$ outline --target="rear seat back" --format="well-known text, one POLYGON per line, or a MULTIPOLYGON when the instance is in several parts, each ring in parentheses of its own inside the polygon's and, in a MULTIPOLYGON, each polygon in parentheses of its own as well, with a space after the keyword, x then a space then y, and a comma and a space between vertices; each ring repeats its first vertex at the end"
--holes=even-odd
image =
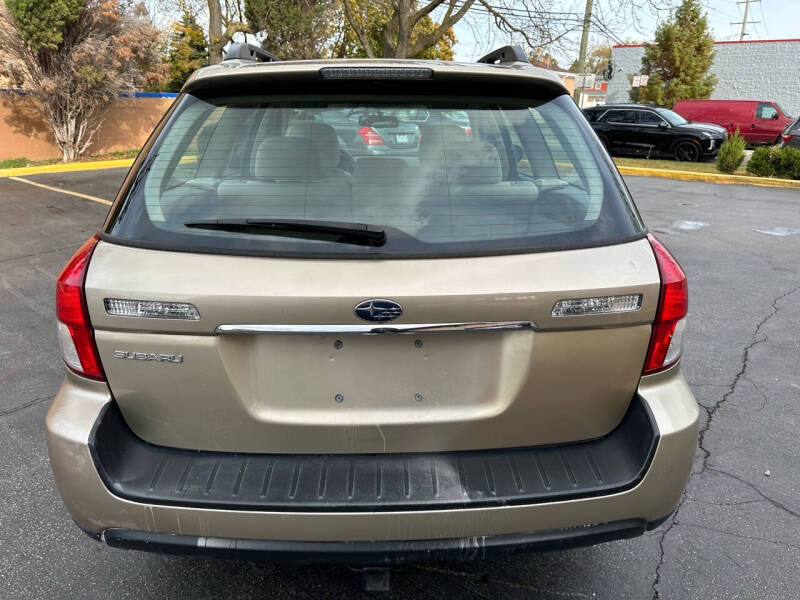
MULTIPOLYGON (((243 180, 226 180, 219 183, 218 192, 221 202, 230 202, 232 209, 236 204, 246 206, 243 210, 251 217, 255 206, 264 206, 263 215, 278 218, 298 218, 348 221, 352 219, 352 177, 338 168, 338 143, 332 128, 328 125, 320 123, 309 123, 304 131, 316 137, 293 135, 266 138, 258 144, 252 160, 252 178, 243 180)), ((302 133, 302 128, 295 128, 287 133, 302 133)))

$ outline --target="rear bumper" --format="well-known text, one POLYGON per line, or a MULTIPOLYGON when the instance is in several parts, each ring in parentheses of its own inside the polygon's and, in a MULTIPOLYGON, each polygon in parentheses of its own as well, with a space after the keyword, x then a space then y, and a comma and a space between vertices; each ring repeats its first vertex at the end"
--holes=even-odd
POLYGON ((455 507, 435 503, 403 511, 398 504, 374 511, 342 506, 337 510, 298 510, 288 506, 257 510, 252 507, 170 503, 143 498, 131 499, 109 489, 99 473, 90 443, 96 422, 111 401, 106 385, 68 375, 47 416, 47 438, 51 464, 59 490, 77 525, 113 546, 206 554, 256 554, 278 561, 329 562, 331 553, 342 556, 343 562, 372 564, 421 560, 424 556, 455 559, 469 547, 476 558, 498 552, 555 549, 637 535, 672 512, 686 483, 696 447, 698 407, 677 367, 661 374, 643 378, 638 393, 657 429, 658 438, 645 472, 627 487, 604 490, 595 495, 480 504, 455 507))
POLYGON ((522 553, 556 551, 611 541, 636 537, 661 524, 661 520, 650 523, 639 520, 628 520, 618 522, 532 533, 428 540, 360 542, 322 542, 272 541, 191 536, 118 529, 108 529, 98 535, 88 534, 112 547, 170 554, 266 561, 281 564, 345 564, 353 566, 379 566, 429 562, 463 562, 508 556, 522 553))
POLYGON ((114 401, 105 405, 90 436, 89 447, 103 484, 116 496, 139 503, 182 507, 233 510, 300 512, 356 512, 440 510, 533 504, 607 495, 632 488, 645 476, 658 444, 658 428, 644 401, 637 395, 619 425, 604 437, 572 444, 462 452, 430 452, 375 454, 240 454, 227 452, 186 450, 155 445, 141 440, 129 429, 114 401))

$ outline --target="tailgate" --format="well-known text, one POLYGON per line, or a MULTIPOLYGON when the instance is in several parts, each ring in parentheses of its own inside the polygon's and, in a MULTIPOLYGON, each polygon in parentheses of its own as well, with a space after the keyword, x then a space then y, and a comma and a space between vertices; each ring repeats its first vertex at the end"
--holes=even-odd
POLYGON ((100 242, 94 253, 86 281, 87 300, 99 350, 111 390, 128 424, 144 440, 167 446, 236 452, 307 453, 430 452, 542 445, 590 439, 609 433, 625 415, 638 383, 658 300, 659 276, 651 248, 644 239, 621 245, 566 251, 473 258, 410 260, 323 260, 266 258, 155 251, 100 242), (198 307, 199 320, 139 318, 107 315, 105 298, 189 302, 198 307), (634 312, 563 317, 552 317, 553 305, 561 299, 642 293, 642 308, 634 312), (355 306, 369 299, 388 299, 402 306, 402 315, 389 323, 370 323, 356 317, 355 306), (530 322, 533 326, 396 333, 388 327, 530 322), (386 331, 365 335, 375 325, 386 331))

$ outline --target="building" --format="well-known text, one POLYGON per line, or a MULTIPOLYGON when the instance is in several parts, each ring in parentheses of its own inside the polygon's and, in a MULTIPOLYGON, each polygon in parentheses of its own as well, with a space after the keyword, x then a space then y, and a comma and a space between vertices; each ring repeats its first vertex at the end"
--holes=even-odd
POLYGON ((577 84, 580 90, 579 108, 590 108, 598 105, 607 103, 607 94, 609 82, 601 79, 592 74, 585 77, 581 76, 577 77, 577 84))
POLYGON ((554 63, 549 54, 542 56, 530 56, 529 58, 532 65, 538 67, 551 71, 559 77, 567 89, 570 95, 573 95, 575 90, 577 75, 572 72, 564 70, 553 64, 554 63))
MULTIPOLYGON (((800 113, 800 39, 776 40, 715 41, 715 57, 710 71, 719 79, 711 99, 734 99, 767 100, 777 102, 789 115, 796 116, 800 113)), ((613 45, 611 62, 614 68, 614 74, 608 86, 607 103, 628 102, 631 85, 628 75, 640 73, 644 45, 613 45)))

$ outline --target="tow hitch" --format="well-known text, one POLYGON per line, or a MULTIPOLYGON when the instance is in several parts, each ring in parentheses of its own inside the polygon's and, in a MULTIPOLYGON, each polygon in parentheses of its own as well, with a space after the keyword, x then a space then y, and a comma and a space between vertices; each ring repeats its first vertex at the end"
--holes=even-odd
POLYGON ((351 569, 361 573, 362 589, 367 592, 390 592, 392 567, 351 567, 351 569))

